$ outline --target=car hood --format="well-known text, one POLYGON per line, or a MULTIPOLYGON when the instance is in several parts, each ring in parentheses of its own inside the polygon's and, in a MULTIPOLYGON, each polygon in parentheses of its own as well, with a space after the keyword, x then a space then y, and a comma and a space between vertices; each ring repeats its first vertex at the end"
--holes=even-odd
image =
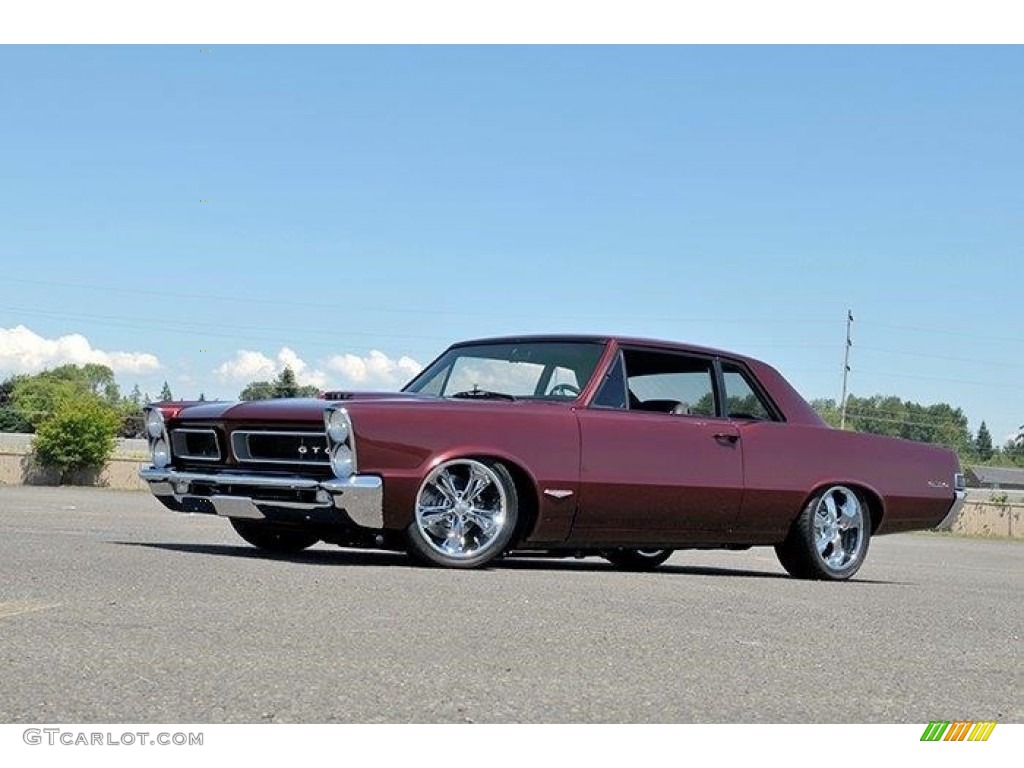
POLYGON ((331 404, 352 401, 390 402, 415 400, 432 401, 437 398, 411 393, 391 392, 331 392, 322 398, 294 398, 230 402, 210 402, 186 407, 177 412, 177 418, 187 420, 258 421, 321 421, 324 410, 331 404))

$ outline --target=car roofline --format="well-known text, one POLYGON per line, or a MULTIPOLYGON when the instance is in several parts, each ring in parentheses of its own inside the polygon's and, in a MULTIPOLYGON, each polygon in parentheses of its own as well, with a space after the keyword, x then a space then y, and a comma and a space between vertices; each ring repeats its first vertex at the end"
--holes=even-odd
POLYGON ((763 361, 734 352, 691 344, 651 338, 624 336, 609 334, 527 334, 522 335, 490 337, 461 341, 450 346, 450 349, 486 344, 511 343, 556 342, 599 343, 604 345, 613 340, 620 346, 688 352, 746 362, 763 363, 763 361))

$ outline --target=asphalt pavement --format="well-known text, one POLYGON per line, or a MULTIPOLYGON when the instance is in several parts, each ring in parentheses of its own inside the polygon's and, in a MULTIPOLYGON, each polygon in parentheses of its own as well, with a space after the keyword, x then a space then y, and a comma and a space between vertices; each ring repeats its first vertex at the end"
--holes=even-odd
POLYGON ((601 560, 506 560, 487 570, 463 572, 414 567, 403 555, 320 546, 291 558, 265 556, 239 540, 224 519, 172 514, 145 493, 76 488, 0 487, 0 722, 162 723, 245 722, 877 722, 926 723, 931 720, 1024 721, 1021 639, 1024 629, 1024 543, 913 533, 875 539, 861 573, 850 583, 803 582, 786 577, 770 549, 729 552, 681 551, 654 574, 624 574, 601 560))

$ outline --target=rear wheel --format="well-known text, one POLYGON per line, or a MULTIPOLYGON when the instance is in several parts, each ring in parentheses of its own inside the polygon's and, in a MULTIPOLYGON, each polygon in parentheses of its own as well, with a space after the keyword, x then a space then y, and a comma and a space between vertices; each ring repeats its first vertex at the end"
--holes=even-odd
POLYGON ((652 570, 667 561, 674 551, 670 549, 618 549, 608 551, 602 554, 604 558, 614 565, 625 570, 640 571, 652 570))
POLYGON ((230 523, 237 533, 248 543, 258 548, 269 552, 284 553, 294 553, 311 547, 319 541, 319 537, 307 531, 289 528, 268 522, 243 519, 231 518, 230 523))
POLYGON ((441 463, 425 478, 417 494, 413 520, 406 532, 410 553, 421 562, 449 567, 466 568, 480 566, 502 555, 509 545, 516 527, 518 512, 518 502, 515 485, 507 469, 500 463, 464 458, 441 463))
POLYGON ((868 550, 871 524, 869 507, 857 492, 845 486, 836 485, 827 488, 814 496, 795 521, 786 540, 775 547, 778 558, 788 573, 797 578, 827 580, 844 580, 850 578, 862 565, 868 550))

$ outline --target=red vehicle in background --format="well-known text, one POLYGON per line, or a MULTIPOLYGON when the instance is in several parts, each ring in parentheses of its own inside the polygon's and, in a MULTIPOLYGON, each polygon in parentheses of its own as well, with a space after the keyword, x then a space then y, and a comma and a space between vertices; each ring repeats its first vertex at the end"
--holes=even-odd
POLYGON ((288 399, 237 403, 155 404, 147 409, 147 433, 154 462, 140 473, 158 499, 172 510, 224 515, 247 542, 273 552, 299 551, 320 541, 346 546, 405 550, 423 563, 471 568, 516 551, 596 555, 631 570, 657 567, 677 549, 773 546, 786 570, 796 577, 838 580, 850 578, 863 564, 872 535, 936 527, 959 510, 965 494, 957 456, 946 448, 829 428, 775 369, 757 360, 713 349, 640 339, 573 335, 486 339, 454 344, 398 393, 330 393, 323 399, 288 399))

